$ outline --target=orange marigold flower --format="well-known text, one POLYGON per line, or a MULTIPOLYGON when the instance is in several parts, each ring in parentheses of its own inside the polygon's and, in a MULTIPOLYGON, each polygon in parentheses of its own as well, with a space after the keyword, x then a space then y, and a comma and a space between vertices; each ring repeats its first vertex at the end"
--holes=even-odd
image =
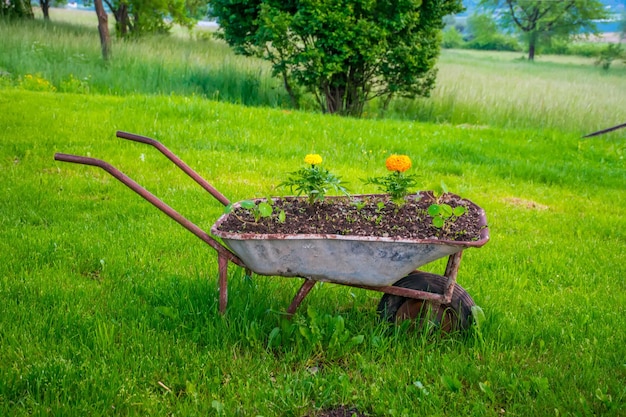
POLYGON ((318 154, 309 154, 305 156, 304 161, 306 164, 313 165, 317 165, 322 163, 322 159, 320 155, 318 154))
POLYGON ((386 166, 389 171, 404 172, 408 170, 412 165, 411 161, 409 157, 405 155, 391 155, 386 161, 386 166))

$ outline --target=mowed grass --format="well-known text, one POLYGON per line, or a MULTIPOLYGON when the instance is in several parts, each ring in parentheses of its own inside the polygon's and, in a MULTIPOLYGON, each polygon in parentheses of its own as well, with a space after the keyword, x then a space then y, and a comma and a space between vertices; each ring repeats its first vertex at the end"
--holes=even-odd
MULTIPOLYGON (((621 415, 626 401, 625 302, 626 197, 625 130, 584 140, 581 134, 625 122, 626 78, 620 65, 605 73, 588 62, 546 58, 532 65, 507 54, 443 51, 438 84, 431 101, 396 102, 383 121, 373 105, 364 121, 287 110, 285 97, 263 63, 234 56, 226 47, 199 34, 114 43, 114 61, 102 66, 95 29, 69 23, 47 25, 0 24, 0 69, 10 74, 0 77, 0 362, 0 415, 155 415, 304 416, 343 404, 375 416, 621 415), (276 186, 301 165, 305 153, 321 153, 325 166, 348 181, 352 193, 373 192, 358 179, 385 173, 384 160, 391 153, 408 153, 424 190, 445 182, 449 189, 474 201, 487 211, 492 239, 484 248, 465 251, 458 278, 485 314, 467 336, 437 337, 379 323, 375 310, 381 294, 329 284, 317 285, 291 323, 283 314, 302 280, 277 277, 246 277, 237 267, 229 267, 229 303, 226 315, 218 314, 217 257, 213 250, 100 169, 53 161, 55 151, 102 158, 120 169, 207 231, 221 214, 223 207, 153 148, 115 138, 116 129, 158 138, 232 200, 288 193, 276 186)), ((441 274, 444 266, 440 260, 423 268, 441 274)))

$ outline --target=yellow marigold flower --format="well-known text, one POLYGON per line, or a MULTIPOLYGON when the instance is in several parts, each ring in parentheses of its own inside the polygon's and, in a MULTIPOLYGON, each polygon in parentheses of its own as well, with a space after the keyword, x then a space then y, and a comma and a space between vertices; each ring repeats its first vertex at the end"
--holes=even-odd
POLYGON ((309 154, 305 156, 304 161, 306 164, 313 165, 317 165, 322 163, 322 159, 320 155, 318 154, 309 154))
POLYGON ((408 170, 412 165, 411 161, 409 157, 405 155, 391 155, 386 161, 386 166, 389 171, 404 172, 408 170))

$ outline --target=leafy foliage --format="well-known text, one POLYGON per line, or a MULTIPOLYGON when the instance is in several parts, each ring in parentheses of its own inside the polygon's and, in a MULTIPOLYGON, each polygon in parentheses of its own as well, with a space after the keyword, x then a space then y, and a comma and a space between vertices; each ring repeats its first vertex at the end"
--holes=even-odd
POLYGON ((433 204, 427 209, 428 213, 432 218, 432 225, 440 229, 444 228, 447 225, 454 223, 455 220, 466 212, 466 208, 463 206, 457 206, 453 208, 447 204, 444 203, 440 204, 433 204))
POLYGON ((520 51, 521 48, 517 40, 513 36, 501 33, 495 20, 490 16, 482 14, 476 14, 469 17, 467 21, 469 38, 466 47, 471 49, 488 50, 520 51))
POLYGON ((417 184, 414 175, 406 175, 401 172, 392 172, 385 176, 368 178, 362 182, 366 185, 371 184, 377 186, 382 191, 388 194, 394 202, 401 203, 405 197, 410 193, 409 189, 417 184))
POLYGON ((270 333, 268 337, 267 347, 276 350, 294 349, 294 347, 301 349, 311 349, 328 358, 334 358, 341 357, 353 351, 355 347, 363 344, 365 338, 363 334, 354 335, 346 328, 344 318, 340 315, 321 314, 310 307, 306 311, 306 316, 297 316, 294 321, 285 319, 280 321, 280 325, 275 327, 270 333))
POLYGON ((4 0, 0 2, 0 17, 17 18, 24 18, 33 19, 34 15, 32 9, 31 2, 28 0, 4 0))
POLYGON ((506 27, 514 27, 522 33, 528 45, 528 59, 533 61, 537 45, 553 37, 567 37, 585 30, 593 33, 597 31, 594 20, 606 17, 606 12, 601 1, 597 0, 575 0, 553 1, 531 0, 481 0, 480 4, 485 7, 496 9, 500 12, 502 25, 506 27))
MULTIPOLYGON (((245 200, 240 202, 240 206, 251 213, 256 223, 258 223, 261 218, 270 218, 274 213, 273 200, 269 198, 264 201, 245 200)), ((285 212, 281 209, 278 213, 276 220, 282 224, 285 220, 285 212)), ((233 213, 236 217, 233 204, 228 204, 223 211, 226 213, 233 213)), ((243 222, 245 223, 245 220, 238 218, 243 222)))
POLYGON ((395 95, 406 97, 427 96, 434 85, 436 73, 434 66, 440 50, 440 41, 443 16, 460 11, 462 7, 460 0, 413 0, 382 2, 367 0, 339 0, 287 2, 264 0, 217 0, 212 2, 212 14, 220 19, 221 36, 240 54, 259 56, 271 62, 275 76, 281 76, 294 105, 298 105, 301 87, 313 93, 322 111, 344 115, 361 116, 366 101, 379 97, 386 103, 395 95))
POLYGON ((287 180, 279 184, 280 187, 287 187, 296 192, 298 196, 304 194, 308 195, 308 202, 312 204, 317 201, 322 201, 327 193, 332 190, 338 192, 348 195, 348 191, 342 184, 341 178, 330 172, 326 169, 322 168, 317 165, 312 165, 291 173, 287 180))
POLYGON ((621 44, 615 43, 611 43, 601 50, 595 63, 597 65, 601 66, 604 70, 608 70, 614 60, 622 59, 626 60, 626 51, 623 49, 621 44))
POLYGON ((174 23, 190 28, 197 22, 197 11, 203 6, 201 1, 197 0, 190 1, 182 0, 104 0, 104 2, 112 12, 116 21, 115 26, 118 36, 123 37, 139 36, 149 33, 168 33, 174 23))

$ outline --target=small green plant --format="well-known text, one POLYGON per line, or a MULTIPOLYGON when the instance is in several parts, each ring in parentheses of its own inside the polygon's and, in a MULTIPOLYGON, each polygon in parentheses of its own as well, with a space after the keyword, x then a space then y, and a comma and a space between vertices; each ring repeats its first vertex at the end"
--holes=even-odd
POLYGON ((467 211, 465 206, 460 205, 453 208, 448 204, 440 202, 443 196, 448 193, 448 189, 445 183, 441 180, 440 187, 433 187, 437 188, 434 192, 436 199, 436 203, 430 205, 427 210, 428 214, 432 217, 432 222, 433 226, 439 229, 447 229, 448 225, 452 224, 467 211))
POLYGON ((290 173, 290 178, 278 185, 281 187, 289 187, 292 192, 296 192, 298 196, 306 193, 310 205, 318 201, 322 201, 329 190, 349 195, 347 189, 343 186, 340 178, 327 170, 319 166, 322 162, 321 156, 317 154, 308 154, 304 159, 305 163, 310 166, 302 168, 297 171, 290 173))
POLYGON ((453 208, 449 205, 444 203, 440 204, 435 203, 429 206, 427 212, 432 218, 432 224, 437 228, 442 229, 448 224, 454 223, 458 217, 462 215, 466 212, 466 208, 463 206, 457 206, 453 208))
POLYGON ((365 201, 361 200, 356 200, 352 203, 358 212, 359 211, 360 211, 365 207, 366 203, 365 201))
MULTIPOLYGON (((261 218, 270 218, 274 214, 273 201, 271 198, 267 198, 266 201, 262 201, 256 202, 252 200, 245 200, 240 202, 240 207, 250 212, 254 218, 255 222, 259 222, 261 218)), ((280 210, 277 217, 278 222, 283 223, 285 220, 285 214, 284 210, 280 210)), ((224 212, 227 213, 232 213, 236 216, 233 211, 234 205, 230 204, 225 207, 224 212)), ((241 221, 245 223, 245 221, 238 217, 241 221)))
POLYGON ((410 158, 405 155, 391 155, 386 161, 386 167, 391 173, 385 176, 379 177, 372 177, 362 181, 365 185, 372 184, 377 186, 382 191, 388 194, 397 205, 403 204, 405 197, 411 192, 408 190, 416 185, 415 176, 404 174, 412 165, 410 158))
POLYGON ((267 347, 276 350, 314 350, 317 354, 330 358, 343 357, 365 341, 364 334, 355 334, 345 327, 345 319, 340 315, 335 316, 325 313, 319 313, 313 308, 309 306, 306 311, 306 315, 296 316, 294 320, 281 320, 280 324, 271 331, 268 338, 267 347))

